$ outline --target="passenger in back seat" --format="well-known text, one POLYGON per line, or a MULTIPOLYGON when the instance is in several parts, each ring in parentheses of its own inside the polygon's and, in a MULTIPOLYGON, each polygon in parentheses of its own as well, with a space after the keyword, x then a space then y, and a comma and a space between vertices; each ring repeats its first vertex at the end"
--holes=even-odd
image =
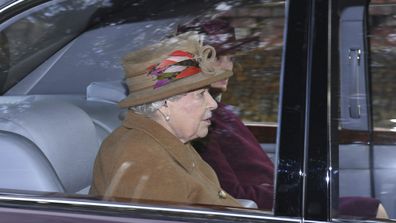
POLYGON ((231 76, 232 72, 215 67, 216 53, 213 47, 201 45, 196 34, 192 33, 187 33, 128 54, 123 62, 126 73, 126 80, 129 90, 129 96, 120 102, 120 106, 130 108, 121 126, 109 135, 104 141, 97 156, 94 167, 94 174, 90 194, 102 197, 109 200, 130 201, 162 201, 192 204, 208 204, 240 207, 240 203, 221 188, 217 176, 209 165, 204 161, 190 144, 193 139, 206 136, 213 110, 218 106, 207 90, 210 84, 231 76))
MULTIPOLYGON (((274 167, 272 162, 248 128, 244 125, 240 119, 232 110, 231 106, 218 102, 218 107, 213 113, 210 133, 206 138, 193 141, 193 145, 197 150, 201 156, 215 171, 219 178, 221 186, 230 194, 239 199, 246 199, 255 201, 259 208, 264 209, 271 210, 273 201, 273 189, 274 167)), ((234 29, 230 25, 228 21, 224 19, 217 18, 212 20, 202 21, 195 21, 178 27, 178 32, 182 32, 194 30, 204 35, 204 42, 215 47, 217 52, 218 59, 216 65, 231 72, 235 71, 233 63, 231 59, 234 53, 240 54, 250 52, 249 48, 241 49, 247 45, 258 45, 257 39, 253 37, 236 40, 234 29), (225 35, 228 38, 218 38, 225 35)), ((214 98, 218 98, 227 89, 228 79, 213 83, 211 86, 211 93, 214 98)))

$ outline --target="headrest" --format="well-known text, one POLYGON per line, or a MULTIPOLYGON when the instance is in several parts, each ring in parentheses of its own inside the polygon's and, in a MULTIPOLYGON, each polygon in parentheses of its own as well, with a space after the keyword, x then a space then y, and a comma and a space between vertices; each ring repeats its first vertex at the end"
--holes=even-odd
POLYGON ((87 87, 87 100, 92 101, 100 101, 110 103, 117 103, 126 97, 128 93, 128 89, 125 83, 121 80, 115 80, 117 81, 99 82, 93 82, 89 85, 87 87))

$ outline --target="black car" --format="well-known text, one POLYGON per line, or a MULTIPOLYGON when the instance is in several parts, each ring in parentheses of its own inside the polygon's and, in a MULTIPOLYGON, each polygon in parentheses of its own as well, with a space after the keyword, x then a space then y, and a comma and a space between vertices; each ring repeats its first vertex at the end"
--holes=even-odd
POLYGON ((0 222, 307 222, 381 222, 396 219, 396 116, 396 41, 396 0, 222 0, 5 0, 0 3, 0 222), (126 111, 116 105, 128 94, 123 81, 124 75, 122 60, 126 54, 174 35, 179 26, 188 22, 217 17, 225 18, 234 27, 237 38, 255 37, 258 41, 234 56, 234 60, 240 63, 244 72, 230 79, 229 90, 221 96, 223 102, 231 105, 256 137, 265 152, 271 157, 276 169, 273 210, 262 210, 250 207, 240 208, 181 204, 161 202, 112 202, 88 195, 92 177, 93 162, 104 138, 120 125, 126 111), (345 198, 360 198, 377 199, 386 211, 389 219, 367 217, 360 203, 353 204, 352 212, 345 212, 341 200, 345 198))

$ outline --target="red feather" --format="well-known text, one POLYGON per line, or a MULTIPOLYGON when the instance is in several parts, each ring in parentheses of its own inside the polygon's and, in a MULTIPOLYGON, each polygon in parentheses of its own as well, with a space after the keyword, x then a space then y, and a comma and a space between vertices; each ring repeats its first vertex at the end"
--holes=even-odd
POLYGON ((177 50, 175 51, 174 51, 169 55, 172 56, 184 56, 189 58, 193 58, 193 55, 192 54, 185 51, 177 50))
POLYGON ((149 65, 151 66, 147 67, 147 71, 148 69, 149 71, 156 67, 158 65, 156 64, 152 64, 154 65, 149 65))
POLYGON ((193 66, 189 66, 191 67, 188 67, 179 73, 176 77, 178 79, 186 77, 191 76, 200 72, 201 72, 201 69, 197 67, 193 66))

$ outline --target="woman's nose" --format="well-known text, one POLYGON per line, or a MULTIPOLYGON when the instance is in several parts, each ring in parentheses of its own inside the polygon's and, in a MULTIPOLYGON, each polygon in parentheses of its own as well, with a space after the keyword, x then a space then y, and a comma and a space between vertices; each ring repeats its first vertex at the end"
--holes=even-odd
POLYGON ((217 102, 214 99, 207 91, 206 95, 207 105, 209 106, 206 106, 210 109, 208 110, 213 110, 217 108, 218 106, 217 102))

